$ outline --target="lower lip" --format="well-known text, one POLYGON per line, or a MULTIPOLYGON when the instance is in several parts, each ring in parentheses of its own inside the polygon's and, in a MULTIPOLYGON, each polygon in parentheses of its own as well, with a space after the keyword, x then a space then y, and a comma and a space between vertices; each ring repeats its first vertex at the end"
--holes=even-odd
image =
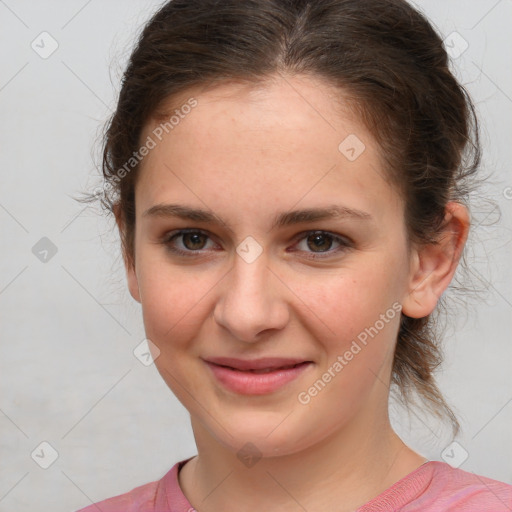
POLYGON ((236 393, 248 395, 261 395, 271 393, 277 390, 300 376, 313 363, 302 363, 295 367, 286 369, 279 369, 265 373, 256 373, 248 371, 241 371, 218 365, 206 361, 207 366, 211 369, 212 373, 221 384, 228 389, 236 393))

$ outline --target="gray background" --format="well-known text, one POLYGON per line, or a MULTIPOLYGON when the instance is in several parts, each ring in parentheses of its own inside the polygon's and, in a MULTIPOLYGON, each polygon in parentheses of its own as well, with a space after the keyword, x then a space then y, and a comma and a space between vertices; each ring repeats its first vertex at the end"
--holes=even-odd
MULTIPOLYGON (((77 203, 72 196, 97 183, 98 139, 115 100, 121 75, 136 33, 160 3, 147 0, 40 0, 0 0, 0 214, 2 249, 0 256, 0 390, 0 511, 71 511, 161 477, 174 463, 196 453, 187 413, 162 381, 153 364, 145 367, 132 353, 144 338, 140 307, 128 295, 114 227, 93 208, 77 203), (39 54, 52 48, 50 38, 38 35, 46 30, 59 45, 53 54, 44 59, 39 54), (59 456, 46 470, 41 467, 52 462, 52 449, 39 443, 48 442, 59 456), (58 251, 53 253, 43 237, 47 237, 58 251)), ((446 337, 446 361, 439 376, 440 387, 463 421, 463 432, 454 446, 447 429, 430 419, 392 407, 394 424, 407 443, 430 459, 443 460, 442 453, 449 453, 465 470, 512 483, 512 415, 511 270, 512 179, 511 160, 512 67, 510 62, 512 7, 511 0, 438 0, 416 2, 446 37, 455 31, 463 38, 447 40, 455 52, 470 46, 452 62, 456 73, 472 94, 481 118, 485 152, 484 169, 493 174, 483 193, 474 198, 474 221, 478 227, 471 239, 474 283, 487 291, 480 301, 466 305, 446 337), (487 197, 500 206, 504 218, 496 225, 496 211, 481 199, 487 197)))

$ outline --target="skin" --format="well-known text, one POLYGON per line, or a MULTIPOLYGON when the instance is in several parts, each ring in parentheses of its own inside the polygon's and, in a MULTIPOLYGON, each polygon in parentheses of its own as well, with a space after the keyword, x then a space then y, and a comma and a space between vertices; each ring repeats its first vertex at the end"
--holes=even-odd
MULTIPOLYGON (((233 82, 206 89, 191 89, 171 104, 180 105, 193 95, 199 104, 144 157, 136 185, 135 264, 125 255, 128 283, 131 294, 142 306, 146 335, 154 344, 155 363, 162 377, 190 413, 198 454, 181 469, 178 482, 191 504, 200 512, 266 510, 354 510, 421 465, 426 459, 405 445, 391 428, 388 415, 388 397, 393 354, 400 314, 395 315, 307 405, 299 402, 298 395, 311 387, 350 347, 353 340, 397 303, 411 318, 429 315, 453 276, 467 236, 469 221, 465 207, 451 202, 447 205, 445 229, 438 245, 408 248, 403 202, 395 188, 386 181, 379 147, 365 126, 344 107, 343 94, 316 77, 280 75, 258 86, 233 82), (302 375, 273 394, 245 396, 226 390, 210 373, 202 360, 215 355, 248 359, 267 356, 296 357, 315 362, 302 375), (272 228, 273 219, 279 212, 337 204, 371 214, 371 219, 339 218, 272 228), (223 221, 213 224, 161 215, 144 215, 152 206, 171 203, 206 209, 223 221), (337 147, 351 133, 365 143, 365 151, 352 162, 337 147), (264 252, 249 264, 235 250, 248 235, 255 239, 264 252), (236 455, 250 441, 263 457, 251 467, 246 467, 236 455), (181 236, 169 243, 169 234, 184 228, 200 229, 208 236, 193 240, 181 236), (318 249, 309 235, 312 230, 327 232, 318 249), (338 235, 351 241, 345 248, 328 235, 338 235), (169 250, 172 245, 193 255, 179 256, 169 250)), ((150 121, 140 139, 145 140, 159 123, 150 121)))

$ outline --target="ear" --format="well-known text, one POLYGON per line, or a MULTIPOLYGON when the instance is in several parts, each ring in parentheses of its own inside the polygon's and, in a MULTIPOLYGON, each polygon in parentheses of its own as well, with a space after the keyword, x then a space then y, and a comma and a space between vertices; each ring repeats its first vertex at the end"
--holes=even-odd
POLYGON ((455 272, 468 236, 470 222, 467 208, 460 203, 448 202, 445 211, 445 217, 441 233, 436 244, 429 244, 413 249, 410 271, 409 290, 402 303, 402 312, 406 315, 413 318, 421 318, 429 315, 434 309, 439 299, 450 283, 455 272))
MULTIPOLYGON (((123 242, 122 245, 123 258, 127 279, 128 287, 131 295, 137 302, 141 302, 139 286, 138 285, 138 279, 136 273, 135 263, 127 254, 125 245, 123 242)), ((124 240, 124 235, 125 229, 123 221, 121 209, 119 204, 115 204, 113 209, 121 240, 124 240)))

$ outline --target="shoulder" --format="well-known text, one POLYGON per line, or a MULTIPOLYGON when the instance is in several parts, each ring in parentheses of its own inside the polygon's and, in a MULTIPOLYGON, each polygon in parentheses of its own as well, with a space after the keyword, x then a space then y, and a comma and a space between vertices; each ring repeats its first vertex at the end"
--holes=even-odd
POLYGON ((98 512, 98 510, 105 512, 153 512, 156 499, 159 481, 154 481, 134 488, 128 492, 120 495, 109 498, 86 507, 79 510, 76 512, 98 512))
POLYGON ((419 510, 428 505, 435 505, 437 510, 460 512, 467 511, 491 512, 510 511, 512 507, 512 485, 483 476, 472 473, 458 468, 454 468, 446 463, 432 460, 429 464, 432 469, 432 477, 425 491, 410 505, 421 506, 419 510))
POLYGON ((170 505, 172 502, 173 510, 183 510, 187 511, 193 509, 180 489, 178 479, 178 473, 182 466, 193 457, 178 462, 159 480, 150 482, 134 488, 128 492, 104 500, 90 505, 75 512, 170 512, 170 505))
POLYGON ((444 462, 434 461, 428 461, 406 476, 368 503, 359 508, 357 512, 429 512, 510 512, 512 508, 512 485, 455 468, 444 462))

